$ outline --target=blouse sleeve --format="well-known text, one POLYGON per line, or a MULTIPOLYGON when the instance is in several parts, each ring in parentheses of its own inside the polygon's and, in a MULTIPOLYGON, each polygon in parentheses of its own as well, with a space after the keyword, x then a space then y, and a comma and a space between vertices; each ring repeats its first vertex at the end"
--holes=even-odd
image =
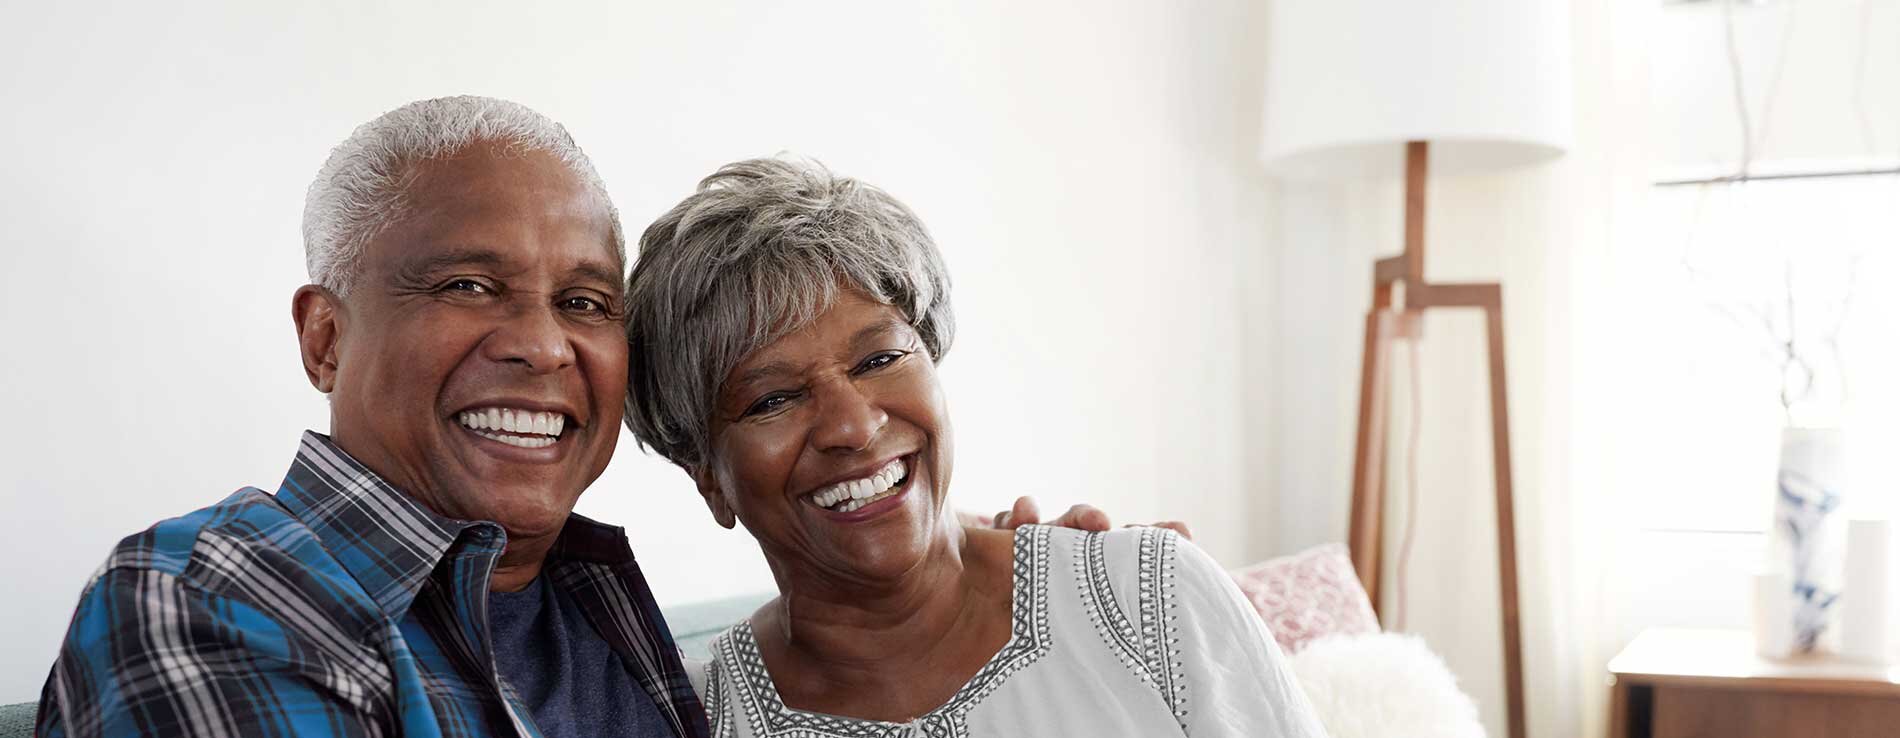
POLYGON ((1182 723, 1189 738, 1244 736, 1291 738, 1322 738, 1326 735, 1313 708, 1273 637, 1226 571, 1197 546, 1169 531, 1165 535, 1174 551, 1172 570, 1162 576, 1172 578, 1172 615, 1178 674, 1183 677, 1182 723))

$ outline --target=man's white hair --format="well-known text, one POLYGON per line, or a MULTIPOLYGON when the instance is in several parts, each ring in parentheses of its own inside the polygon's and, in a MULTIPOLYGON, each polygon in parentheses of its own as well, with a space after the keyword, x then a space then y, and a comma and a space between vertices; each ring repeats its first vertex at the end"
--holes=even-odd
POLYGON ((416 163, 451 154, 478 142, 500 142, 521 150, 547 152, 571 168, 589 190, 596 192, 609 213, 614 259, 625 267, 625 243, 619 217, 594 167, 562 125, 518 103, 487 97, 461 96, 417 101, 388 112, 363 125, 333 149, 307 193, 302 226, 310 281, 342 296, 349 293, 357 276, 359 259, 366 244, 384 228, 404 216, 406 188, 414 181, 416 163))

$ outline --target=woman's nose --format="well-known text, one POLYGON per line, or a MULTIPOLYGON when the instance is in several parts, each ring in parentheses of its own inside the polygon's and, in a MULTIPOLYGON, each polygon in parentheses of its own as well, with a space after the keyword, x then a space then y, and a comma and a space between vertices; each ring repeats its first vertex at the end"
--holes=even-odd
POLYGON ((872 397, 867 396, 853 383, 847 380, 838 380, 827 384, 818 389, 819 409, 818 423, 813 434, 813 443, 820 451, 858 451, 869 447, 888 422, 888 416, 872 397))

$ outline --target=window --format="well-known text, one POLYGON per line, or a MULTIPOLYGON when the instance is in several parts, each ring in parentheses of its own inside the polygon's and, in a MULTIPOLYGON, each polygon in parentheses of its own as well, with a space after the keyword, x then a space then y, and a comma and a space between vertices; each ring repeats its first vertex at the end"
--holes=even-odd
POLYGON ((1900 493, 1900 289, 1900 175, 1877 175, 1654 187, 1649 194, 1644 241, 1614 244, 1610 261, 1619 289, 1616 305, 1618 388, 1627 388, 1625 436, 1617 444, 1632 473, 1635 525, 1658 530, 1763 531, 1771 521, 1780 430, 1791 420, 1780 396, 1785 384, 1781 348, 1793 326, 1797 352, 1811 364, 1812 387, 1799 367, 1785 374, 1796 424, 1839 424, 1848 432, 1852 484, 1848 491, 1849 512, 1894 512, 1892 498, 1900 493))
MULTIPOLYGON (((1615 401, 1627 437, 1615 440, 1635 526, 1652 530, 1763 531, 1771 523, 1780 431, 1791 419, 1781 400, 1784 381, 1795 401, 1794 424, 1843 426, 1848 435, 1851 471, 1846 514, 1900 512, 1889 499, 1900 493, 1900 380, 1900 257, 1900 174, 1774 179, 1648 188, 1639 222, 1618 232, 1638 235, 1610 246, 1618 369, 1614 386, 1629 402, 1615 401), (1813 391, 1798 367, 1785 374, 1775 342, 1787 340, 1791 324, 1798 354, 1812 363, 1813 391), (1826 338, 1838 333, 1838 353, 1826 338)), ((1664 4, 1655 14, 1647 68, 1649 165, 1669 178, 1685 171, 1701 176, 1900 168, 1900 42, 1900 0, 1832 0, 1664 4)))

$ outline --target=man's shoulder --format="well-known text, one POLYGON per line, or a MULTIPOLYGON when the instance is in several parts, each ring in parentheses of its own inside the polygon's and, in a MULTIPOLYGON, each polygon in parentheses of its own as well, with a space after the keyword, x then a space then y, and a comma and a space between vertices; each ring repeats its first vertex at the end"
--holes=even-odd
POLYGON ((162 520, 139 532, 125 537, 116 545, 94 578, 115 570, 133 570, 152 571, 177 577, 184 576, 194 554, 198 552, 207 538, 221 539, 248 537, 258 530, 272 530, 299 523, 272 496, 259 489, 247 487, 238 490, 219 502, 182 515, 162 520))
POLYGON ((217 717, 241 722, 205 729, 230 734, 302 734, 302 728, 374 712, 388 695, 393 672, 377 657, 374 626, 383 621, 379 610, 310 529, 273 494, 246 487, 209 506, 159 522, 120 541, 83 591, 42 699, 42 712, 75 734, 112 735, 155 732, 172 733, 217 717))
POLYGON ((329 599, 368 600, 332 552, 327 550, 307 523, 291 513, 277 497, 258 488, 245 487, 212 505, 159 522, 120 541, 91 579, 89 589, 108 579, 124 582, 148 574, 158 574, 170 586, 256 602, 265 591, 306 601, 329 599))

